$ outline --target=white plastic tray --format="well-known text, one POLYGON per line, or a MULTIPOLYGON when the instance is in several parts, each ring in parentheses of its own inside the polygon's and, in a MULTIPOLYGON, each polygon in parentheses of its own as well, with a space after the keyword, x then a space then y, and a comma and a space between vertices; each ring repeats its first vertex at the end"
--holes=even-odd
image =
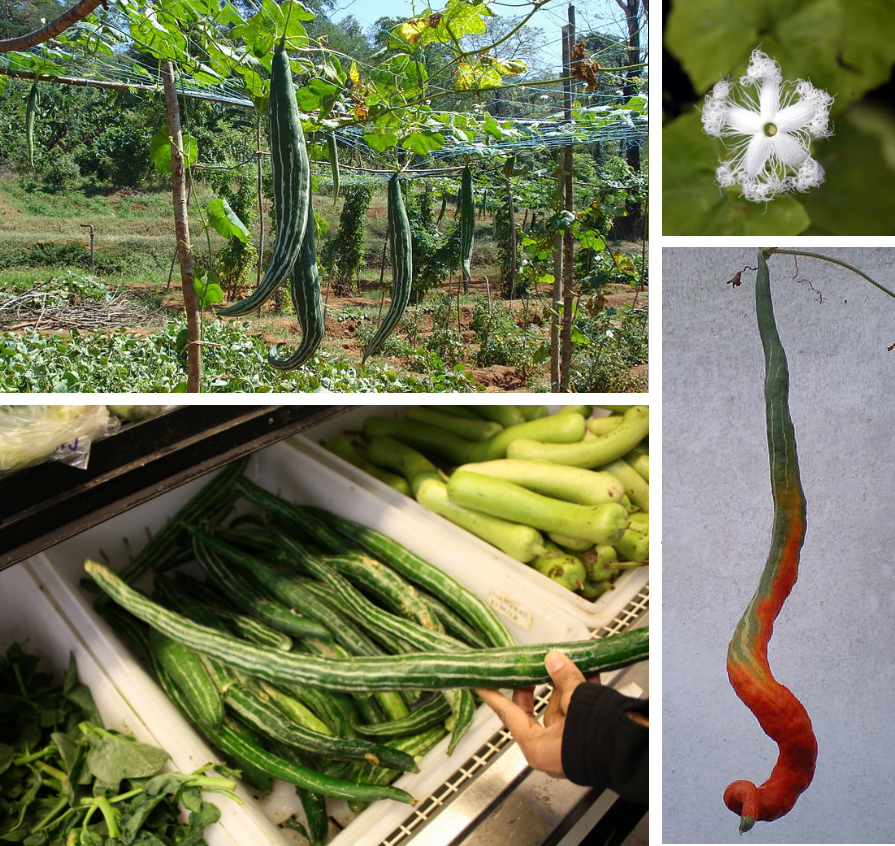
MULTIPOLYGON (((169 725, 163 714, 158 712, 160 694, 152 681, 128 660, 125 666, 106 662, 95 653, 93 631, 73 624, 29 563, 23 562, 0 573, 0 648, 4 652, 14 642, 18 642, 22 649, 41 658, 41 670, 51 673, 60 684, 68 665, 70 652, 74 654, 80 681, 89 687, 105 727, 131 734, 139 741, 165 749, 173 758, 164 769, 189 772, 215 759, 208 751, 192 756, 183 747, 185 736, 169 725), (113 679, 126 675, 143 676, 126 687, 139 690, 138 695, 128 695, 113 679)), ((206 830, 205 837, 210 846, 240 846, 247 843, 259 846, 280 842, 275 827, 269 826, 272 837, 255 825, 241 806, 221 795, 208 794, 206 798, 221 808, 221 820, 206 830)), ((247 805, 252 800, 240 785, 236 791, 247 805)))
MULTIPOLYGON (((586 639, 589 631, 530 583, 502 571, 470 541, 476 540, 448 525, 431 527, 403 504, 400 510, 326 466, 283 443, 257 453, 250 462, 247 474, 266 488, 296 502, 320 506, 385 533, 457 578, 469 589, 501 606, 509 629, 520 643, 556 642, 586 639)), ((134 552, 146 543, 147 529, 155 531, 207 482, 206 476, 57 545, 32 561, 44 581, 128 701, 134 702, 149 726, 169 740, 170 750, 178 749, 178 761, 189 753, 198 762, 214 759, 206 744, 169 704, 152 679, 137 665, 125 646, 95 613, 79 585, 86 556, 110 561, 117 570, 129 559, 128 545, 134 552)), ((447 737, 420 762, 421 773, 404 776, 395 783, 420 801, 426 798, 500 729, 500 720, 484 706, 450 758, 446 755, 447 737)), ((330 842, 335 846, 375 846, 414 813, 408 806, 387 800, 374 803, 330 842)), ((241 844, 285 843, 291 835, 266 820, 258 802, 246 802, 244 824, 256 827, 257 834, 236 839, 241 844)), ((297 807, 285 790, 285 804, 267 802, 264 811, 278 823, 297 807)), ((329 807, 333 816, 341 818, 345 810, 336 802, 329 807)))
POLYGON ((430 526, 445 525, 453 532, 462 534, 479 553, 490 557, 495 568, 533 584, 539 592, 550 596, 550 601, 592 630, 609 624, 649 582, 649 566, 628 570, 616 580, 614 589, 605 593, 595 601, 590 601, 557 584, 546 576, 507 555, 436 514, 429 512, 415 501, 323 448, 320 443, 336 436, 360 430, 365 418, 376 415, 403 418, 406 413, 406 408, 393 406, 364 406, 344 413, 291 438, 288 443, 298 451, 342 474, 353 484, 363 487, 394 507, 413 513, 416 518, 430 526))

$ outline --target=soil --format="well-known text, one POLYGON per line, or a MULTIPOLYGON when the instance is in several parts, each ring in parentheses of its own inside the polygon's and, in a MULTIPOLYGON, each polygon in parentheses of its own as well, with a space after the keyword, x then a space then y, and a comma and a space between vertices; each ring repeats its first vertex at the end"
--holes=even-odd
MULTIPOLYGON (((338 297, 324 294, 326 298, 326 343, 347 353, 360 355, 363 346, 353 338, 363 320, 358 316, 348 316, 339 321, 334 316, 365 308, 369 315, 370 299, 357 296, 338 297)), ((488 392, 522 392, 527 390, 524 384, 524 376, 516 367, 493 365, 487 368, 472 370, 476 382, 488 392)), ((619 308, 635 302, 646 305, 648 296, 646 290, 636 291, 625 285, 608 286, 605 294, 584 303, 584 307, 598 311, 605 306, 619 308)), ((266 323, 265 339, 272 343, 281 342, 287 336, 300 334, 300 327, 293 317, 269 317, 266 323)), ((462 304, 460 310, 460 329, 465 342, 474 345, 476 333, 472 329, 473 306, 462 304)), ((485 277, 473 277, 470 282, 470 294, 489 295, 489 284, 485 277)), ((432 315, 425 311, 420 314, 418 326, 420 337, 424 338, 432 333, 432 315)), ((502 304, 519 314, 517 324, 522 323, 525 304, 520 298, 512 301, 501 300, 502 304)), ((531 324, 542 325, 545 321, 542 309, 536 304, 528 319, 531 324)), ((647 378, 649 366, 643 365, 632 369, 632 374, 647 378)), ((449 287, 447 283, 441 289, 456 296, 457 284, 455 279, 449 287)), ((397 367, 406 366, 408 362, 393 358, 388 359, 397 367)))

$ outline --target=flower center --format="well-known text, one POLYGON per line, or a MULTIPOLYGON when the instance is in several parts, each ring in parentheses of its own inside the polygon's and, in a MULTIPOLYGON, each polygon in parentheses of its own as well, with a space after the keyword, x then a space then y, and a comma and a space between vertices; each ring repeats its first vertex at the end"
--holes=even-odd
POLYGON ((768 122, 764 127, 764 134, 768 137, 772 137, 776 135, 778 131, 777 126, 773 123, 768 122))

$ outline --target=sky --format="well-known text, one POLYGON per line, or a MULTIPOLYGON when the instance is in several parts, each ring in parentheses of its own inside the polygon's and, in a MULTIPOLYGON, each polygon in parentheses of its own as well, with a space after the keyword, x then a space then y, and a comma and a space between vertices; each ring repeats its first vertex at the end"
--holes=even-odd
MULTIPOLYGON (((350 14, 364 25, 365 29, 372 27, 375 21, 383 16, 393 16, 412 17, 427 7, 424 1, 414 3, 408 0, 336 0, 332 19, 336 21, 350 14)), ((574 3, 576 10, 576 23, 579 31, 595 29, 619 35, 625 34, 623 15, 614 0, 584 0, 574 3)), ((561 27, 567 23, 568 0, 554 0, 534 15, 530 25, 541 28, 546 35, 544 48, 545 58, 558 72, 561 67, 561 27)), ((510 5, 504 5, 496 2, 491 5, 495 12, 502 15, 515 16, 525 13, 530 7, 518 0, 510 5)), ((433 0, 432 7, 438 9, 444 6, 443 0, 433 0)))

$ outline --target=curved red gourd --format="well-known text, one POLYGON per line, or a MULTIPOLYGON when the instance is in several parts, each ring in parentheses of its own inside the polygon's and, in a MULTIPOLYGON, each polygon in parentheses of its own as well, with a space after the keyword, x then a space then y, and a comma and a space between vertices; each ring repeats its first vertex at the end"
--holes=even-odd
POLYGON ((765 359, 765 392, 767 429, 774 514, 771 548, 756 592, 739 622, 728 649, 727 667, 729 679, 738 696, 756 716, 762 728, 779 746, 778 760, 767 780, 760 785, 744 780, 733 781, 724 791, 724 801, 728 808, 740 816, 740 832, 748 831, 757 820, 773 820, 787 813, 813 778, 818 747, 806 709, 789 689, 774 679, 766 656, 774 622, 797 578, 799 558, 806 527, 805 500, 800 481, 795 436, 788 405, 788 372, 785 354, 776 328, 771 298, 769 272, 764 254, 759 251, 756 285, 756 310, 765 359))

